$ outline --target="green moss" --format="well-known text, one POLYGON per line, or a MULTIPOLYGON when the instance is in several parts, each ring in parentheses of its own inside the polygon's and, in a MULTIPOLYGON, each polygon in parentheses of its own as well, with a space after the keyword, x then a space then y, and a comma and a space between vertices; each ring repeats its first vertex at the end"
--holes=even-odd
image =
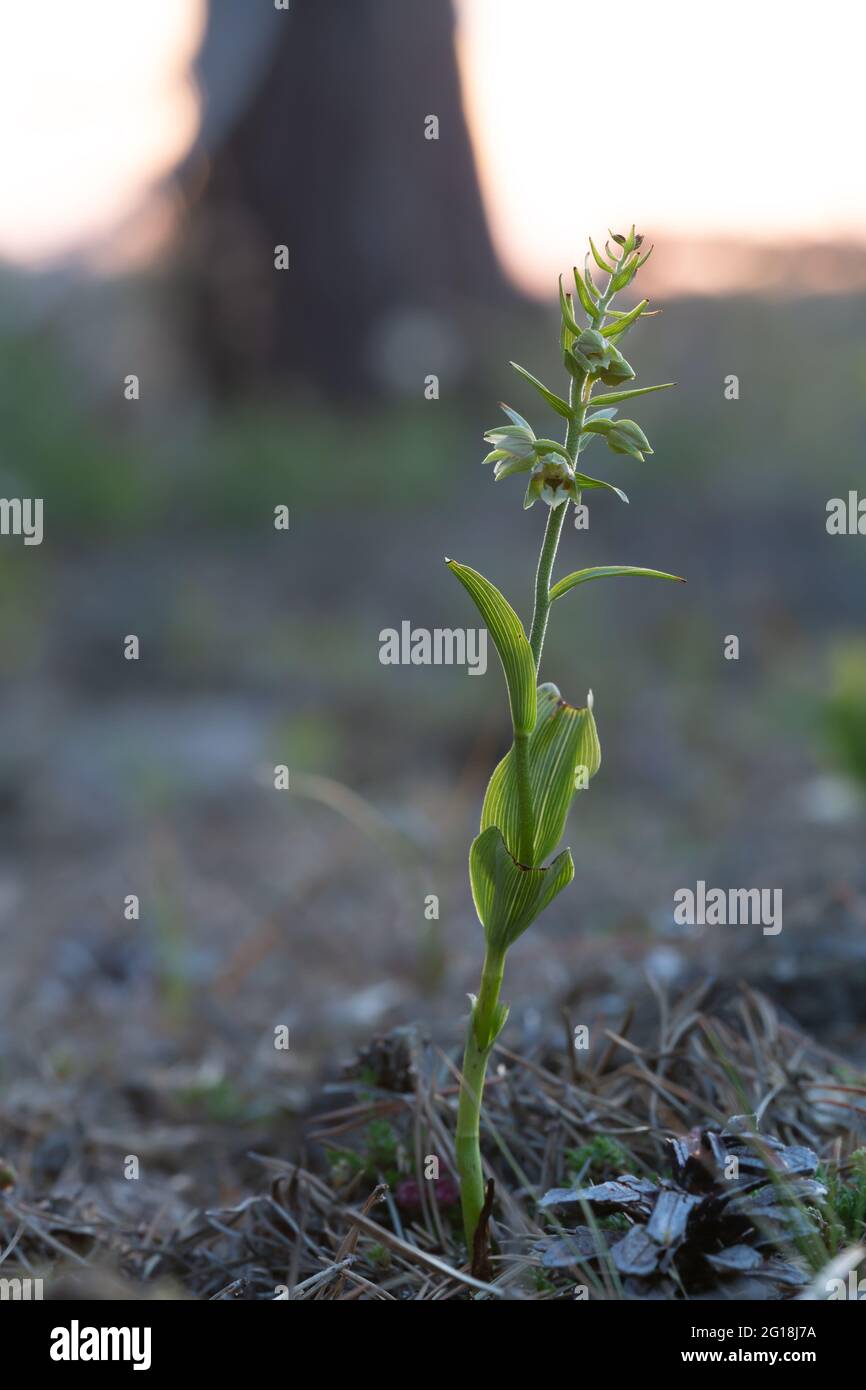
POLYGON ((569 1180, 573 1185, 592 1179, 602 1179, 610 1177, 634 1167, 634 1158, 627 1149, 609 1136, 599 1135, 580 1147, 567 1149, 565 1155, 569 1180))

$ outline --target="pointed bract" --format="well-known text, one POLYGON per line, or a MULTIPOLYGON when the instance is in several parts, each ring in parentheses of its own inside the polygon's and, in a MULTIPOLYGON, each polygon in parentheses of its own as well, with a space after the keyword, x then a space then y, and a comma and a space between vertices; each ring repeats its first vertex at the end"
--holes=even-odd
MULTIPOLYGON (((532 866, 538 866, 553 852, 561 839, 575 789, 575 771, 578 766, 586 767, 589 779, 595 775, 600 765, 601 753, 594 719, 590 708, 577 708, 566 703, 555 685, 547 683, 539 687, 536 724, 528 742, 528 759, 534 822, 532 866)), ((501 830, 507 847, 517 858, 519 837, 519 810, 514 755, 512 748, 497 766, 489 782, 482 809, 481 830, 495 824, 501 830)))
POLYGON ((574 878, 574 865, 570 851, 565 850, 546 868, 533 868, 520 865, 509 852, 498 827, 492 825, 473 840, 470 852, 470 879, 474 903, 490 949, 497 953, 506 951, 539 916, 554 898, 574 878))

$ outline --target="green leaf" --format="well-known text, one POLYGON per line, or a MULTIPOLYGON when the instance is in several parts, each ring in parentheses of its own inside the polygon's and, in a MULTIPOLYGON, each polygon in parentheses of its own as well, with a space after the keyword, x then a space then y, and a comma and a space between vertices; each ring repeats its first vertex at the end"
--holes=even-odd
POLYGON ((634 277, 639 267, 640 258, 636 254, 632 254, 622 265, 613 278, 610 288, 613 293, 617 293, 628 286, 634 277))
POLYGON ((500 402, 500 407, 518 429, 526 430, 531 436, 533 432, 527 420, 515 410, 503 402, 500 402))
MULTIPOLYGON (((563 353, 569 353, 575 339, 575 335, 563 320, 560 326, 560 346, 563 353)), ((567 292, 566 297, 569 307, 571 318, 574 318, 573 307, 573 302, 571 293, 567 292)))
POLYGON ((476 996, 469 994, 472 1007, 472 1026, 480 1051, 485 1052, 490 1048, 505 1026, 510 1010, 510 1006, 502 1001, 497 1002, 487 1027, 486 1034, 482 1034, 476 996))
POLYGON ((677 384, 673 382, 656 385, 608 393, 592 398, 592 405, 607 406, 649 393, 673 387, 677 384))
POLYGON ((574 318, 563 288, 562 275, 559 275, 559 295, 562 318, 566 326, 573 334, 578 335, 581 331, 574 318))
POLYGON ((615 338, 625 333, 630 326, 641 316, 649 303, 649 299, 644 299, 630 311, 622 316, 617 318, 614 322, 601 329, 602 334, 609 338, 615 338))
MULTIPOLYGON (((583 279, 588 290, 594 301, 600 300, 600 293, 593 280, 589 267, 589 252, 585 257, 585 261, 583 279)), ((596 313, 598 312, 596 307, 596 313)))
POLYGON ((589 242, 593 257, 598 267, 603 271, 612 274, 614 269, 613 266, 603 259, 596 247, 591 237, 589 237, 589 242))
POLYGON ((570 574, 556 583, 549 591, 549 600, 553 602, 578 585, 597 578, 623 576, 650 577, 684 583, 686 582, 682 577, 652 569, 627 566, 606 566, 589 568, 570 574))
POLYGON ((623 502, 628 503, 629 499, 623 490, 605 481, 594 478, 577 471, 574 476, 576 484, 579 489, 591 489, 595 488, 609 490, 616 494, 623 502))
MULTIPOLYGON (((609 306, 606 311, 607 315, 616 319, 623 319, 627 317, 629 312, 617 310, 609 306)), ((661 308, 654 310, 645 310, 642 317, 653 317, 661 315, 663 311, 661 308)))
POLYGON ((555 411, 564 418, 570 420, 572 415, 571 409, 567 402, 550 390, 539 380, 524 368, 511 360, 510 365, 519 375, 537 390, 551 407, 555 411))
MULTIPOLYGON (((588 708, 576 708, 564 702, 556 685, 548 683, 538 688, 538 712, 535 727, 528 740, 527 755, 534 824, 531 866, 538 866, 552 853, 561 839, 575 787, 575 768, 580 765, 586 766, 590 777, 594 776, 600 764, 600 749, 592 711, 588 708)), ((493 825, 499 828, 511 854, 519 861, 519 808, 514 747, 497 765, 489 783, 482 808, 481 831, 493 825)))
POLYGON ((570 851, 565 850, 547 868, 529 868, 519 865, 509 852, 498 827, 490 826, 473 841, 470 851, 470 880, 475 907, 491 949, 504 952, 536 919, 552 900, 574 878, 574 865, 570 851))
POLYGON ((463 585, 475 603, 490 633, 498 652, 507 683, 512 721, 515 733, 529 734, 535 725, 537 707, 534 659, 520 619, 497 588, 478 572, 451 559, 445 562, 463 585))
POLYGON ((573 272, 576 289, 581 302, 582 307, 587 314, 591 322, 594 322, 597 316, 597 309, 581 276, 577 267, 573 267, 573 272))
POLYGON ((538 438, 536 441, 536 452, 539 456, 544 453, 551 452, 559 455, 571 463, 571 456, 567 448, 561 442, 544 438, 538 438))

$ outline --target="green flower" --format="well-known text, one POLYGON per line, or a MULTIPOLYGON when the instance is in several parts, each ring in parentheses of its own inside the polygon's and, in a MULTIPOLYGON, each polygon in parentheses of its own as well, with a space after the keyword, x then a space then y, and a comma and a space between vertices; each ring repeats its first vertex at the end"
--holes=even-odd
POLYGON ((636 422, 626 419, 617 421, 600 415, 587 422, 584 428, 586 433, 603 435, 611 449, 618 454, 627 454, 643 462, 644 454, 652 454, 653 450, 646 436, 636 422))
POLYGON ((529 470, 535 458, 536 435, 526 420, 510 407, 500 404, 511 422, 507 425, 496 426, 486 431, 483 437, 493 447, 482 462, 486 464, 492 462, 496 464, 495 474, 497 478, 511 472, 529 470))
POLYGON ((632 367, 615 347, 611 347, 611 358, 607 369, 601 373, 600 378, 603 383, 609 385, 617 385, 634 378, 635 373, 632 367))
POLYGON ((534 465, 524 501, 524 508, 530 508, 539 498, 552 508, 558 506, 570 498, 577 501, 578 491, 573 468, 565 459, 553 453, 548 453, 541 456, 534 465))
POLYGON ((572 344, 571 352, 578 366, 583 373, 590 376, 597 376, 608 367, 611 359, 612 346, 600 332, 594 329, 588 328, 582 331, 572 344))
POLYGON ((606 384, 618 384, 635 376, 634 371, 616 347, 602 333, 595 329, 587 328, 579 335, 571 346, 570 353, 577 368, 581 373, 595 379, 600 379, 606 384))
POLYGON ((607 434, 607 443, 614 452, 629 455, 643 461, 644 454, 652 454, 653 450, 646 436, 640 427, 632 420, 625 419, 614 422, 607 434))

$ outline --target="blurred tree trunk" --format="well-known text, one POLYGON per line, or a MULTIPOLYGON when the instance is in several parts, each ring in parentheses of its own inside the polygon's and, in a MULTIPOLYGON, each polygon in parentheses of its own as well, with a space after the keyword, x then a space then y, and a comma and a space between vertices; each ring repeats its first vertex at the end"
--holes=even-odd
POLYGON ((375 389, 383 379, 377 362, 389 335, 399 344, 415 324, 449 320, 465 306, 486 307, 511 295, 492 251, 461 101, 451 0, 292 0, 289 12, 214 0, 198 70, 210 114, 219 113, 224 76, 246 63, 254 75, 219 129, 205 117, 200 158, 191 160, 184 177, 190 203, 183 262, 192 291, 192 325, 197 356, 205 361, 212 386, 223 393, 301 376, 330 394, 375 389), (274 270, 274 246, 289 248, 290 270, 274 270), (259 26, 256 62, 249 60, 250 23, 259 26), (425 138, 426 117, 438 117, 439 140, 425 138))

